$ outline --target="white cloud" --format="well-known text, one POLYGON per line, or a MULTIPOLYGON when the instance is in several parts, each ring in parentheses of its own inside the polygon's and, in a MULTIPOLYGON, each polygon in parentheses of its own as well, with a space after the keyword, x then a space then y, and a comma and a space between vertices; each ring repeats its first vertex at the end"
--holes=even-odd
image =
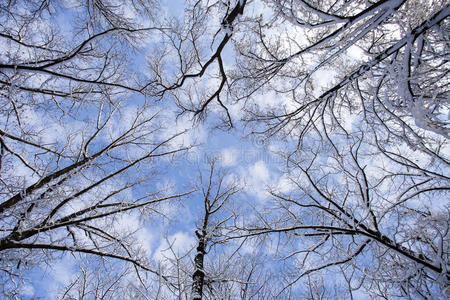
POLYGON ((167 258, 174 258, 173 252, 169 249, 170 245, 172 249, 176 255, 182 255, 194 247, 196 240, 192 236, 185 232, 180 231, 163 239, 162 240, 159 247, 155 251, 153 257, 155 261, 163 262, 167 258))
POLYGON ((239 153, 237 149, 233 148, 227 148, 223 150, 222 149, 220 156, 221 160, 220 161, 221 165, 225 167, 230 167, 236 165, 238 159, 239 153))
POLYGON ((151 247, 154 237, 149 230, 146 229, 142 223, 139 218, 139 211, 134 211, 133 213, 127 214, 122 214, 117 217, 114 223, 114 231, 123 234, 130 232, 135 232, 134 235, 136 244, 140 246, 147 254, 151 254, 151 247))
POLYGON ((249 172, 254 181, 267 182, 269 178, 269 170, 268 170, 264 161, 260 160, 253 165, 249 168, 249 172))
POLYGON ((250 192, 254 195, 256 195, 259 200, 263 200, 267 198, 268 194, 266 188, 271 178, 270 173, 264 161, 260 160, 255 163, 243 171, 241 175, 243 181, 247 184, 249 192, 250 192))
POLYGON ((283 174, 279 179, 277 186, 277 190, 281 192, 282 193, 288 193, 294 190, 296 187, 294 183, 292 181, 288 176, 287 174, 283 174))
POLYGON ((161 133, 164 138, 169 138, 179 133, 184 132, 184 133, 171 140, 171 148, 175 149, 181 147, 186 147, 201 144, 205 142, 208 136, 208 132, 202 124, 193 125, 193 121, 187 116, 182 116, 176 117, 175 113, 171 112, 165 112, 165 115, 162 117, 166 120, 165 124, 171 124, 161 131, 161 133))
POLYGON ((70 283, 75 275, 73 271, 73 269, 75 265, 75 259, 71 256, 69 255, 65 255, 61 260, 53 264, 52 269, 53 280, 53 284, 57 284, 58 283, 64 286, 70 283))
POLYGON ((21 287, 21 294, 25 296, 33 296, 35 291, 34 290, 33 286, 28 284, 26 284, 21 287))

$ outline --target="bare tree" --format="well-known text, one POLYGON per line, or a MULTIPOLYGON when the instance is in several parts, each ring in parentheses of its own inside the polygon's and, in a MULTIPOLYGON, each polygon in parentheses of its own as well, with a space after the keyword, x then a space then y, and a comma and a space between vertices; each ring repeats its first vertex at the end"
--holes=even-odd
MULTIPOLYGON (((418 127, 449 137, 443 117, 445 113, 446 89, 439 89, 445 84, 446 72, 444 60, 448 8, 443 1, 407 1, 387 0, 371 2, 363 1, 304 1, 300 0, 284 1, 193 1, 188 3, 186 21, 167 35, 167 45, 160 51, 166 51, 168 58, 154 60, 152 66, 153 74, 160 74, 169 61, 178 67, 169 77, 157 76, 160 93, 172 93, 183 112, 190 112, 202 118, 215 99, 223 111, 227 126, 233 126, 230 108, 237 103, 248 111, 245 120, 259 124, 267 123, 261 130, 271 135, 280 131, 307 130, 312 125, 306 121, 313 117, 319 117, 319 107, 335 101, 356 82, 381 79, 380 91, 387 89, 391 92, 394 83, 402 102, 384 97, 383 102, 393 108, 396 115, 408 114, 418 127), (266 112, 258 99, 266 92, 275 92, 283 101, 275 102, 266 112), (324 72, 328 72, 329 84, 324 90, 313 81, 324 72), (349 55, 352 51, 357 53, 356 57, 349 55)), ((345 100, 341 105, 349 105, 345 100)))
MULTIPOLYGON (((130 261, 141 282, 140 289, 122 289, 133 294, 141 290, 143 297, 213 298, 293 298, 300 294, 318 298, 363 291, 375 297, 437 298, 445 294, 449 279, 449 175, 448 71, 449 7, 447 1, 391 0, 368 1, 358 0, 317 1, 291 0, 187 1, 183 19, 165 16, 153 0, 130 0, 119 3, 109 0, 64 2, 59 1, 10 1, 0 4, 0 215, 0 248, 2 277, 4 293, 16 288, 25 271, 66 251, 130 261), (158 178, 169 159, 190 149, 178 141, 180 134, 164 126, 164 111, 174 109, 169 99, 174 99, 178 113, 204 120, 209 111, 227 128, 244 125, 246 132, 270 137, 286 162, 285 177, 289 179, 288 188, 274 186, 265 207, 258 205, 247 220, 228 201, 237 191, 236 185, 227 185, 223 173, 215 174, 213 162, 206 182, 202 182, 202 210, 195 249, 179 254, 168 239, 168 269, 154 267, 135 238, 137 228, 118 228, 125 215, 140 220, 163 213, 158 204, 187 195, 158 188, 158 178), (241 245, 258 242, 262 246, 278 241, 274 256, 276 263, 263 262, 241 250, 241 245), (273 288, 268 266, 276 267, 280 288, 273 288), (331 290, 324 270, 340 275, 331 290), (153 273, 151 284, 140 276, 141 269, 153 273), (74 26, 67 28, 61 18, 73 21, 74 26), (153 295, 146 286, 158 287, 153 295), (299 294, 298 286, 310 287, 299 294), (261 277, 254 274, 266 266, 261 277)), ((82 270, 73 287, 81 292, 91 273, 82 270)), ((105 285, 99 280, 95 290, 105 285)))
POLYGON ((198 221, 193 247, 183 251, 177 248, 175 238, 167 239, 167 249, 165 249, 162 269, 170 285, 163 288, 160 297, 171 297, 179 299, 260 299, 273 297, 273 291, 271 285, 276 277, 265 270, 264 263, 267 257, 265 253, 256 248, 252 251, 248 250, 244 251, 246 244, 246 239, 235 242, 228 242, 224 239, 227 235, 235 218, 242 217, 245 205, 239 202, 242 186, 230 178, 224 170, 217 166, 217 161, 214 159, 208 162, 208 170, 201 172, 197 184, 199 192, 190 196, 197 200, 199 211, 194 212, 198 221))
POLYGON ((163 237, 161 252, 155 253, 160 259, 160 267, 148 276, 139 276, 141 274, 119 264, 111 274, 103 276, 103 270, 109 270, 111 266, 109 261, 89 263, 93 258, 80 265, 80 270, 66 286, 59 291, 61 299, 93 295, 100 297, 107 294, 111 297, 123 298, 131 296, 138 299, 233 299, 237 297, 244 299, 274 298, 272 284, 277 276, 268 273, 265 269, 264 263, 268 257, 265 253, 256 248, 252 251, 244 251, 246 240, 228 243, 223 239, 232 226, 230 222, 240 215, 244 206, 236 201, 241 193, 242 187, 228 177, 226 172, 217 166, 216 159, 208 162, 208 169, 201 173, 194 185, 198 187, 198 193, 190 194, 190 202, 198 200, 200 211, 194 213, 198 219, 197 229, 192 234, 193 248, 186 247, 178 243, 177 238, 183 238, 176 235, 163 237))
POLYGON ((152 78, 155 78, 155 95, 162 97, 169 94, 176 99, 176 103, 181 114, 191 113, 196 119, 204 120, 210 104, 217 102, 222 112, 221 119, 227 128, 233 127, 233 121, 229 110, 224 100, 224 95, 229 94, 229 76, 225 67, 227 56, 225 48, 232 42, 232 36, 233 28, 243 14, 247 1, 187 1, 185 13, 187 18, 177 26, 171 26, 171 30, 164 31, 164 45, 154 51, 155 58, 148 61, 152 72, 152 78), (169 65, 175 71, 171 72, 166 71, 169 65), (204 84, 209 82, 214 82, 214 84, 204 84))
MULTIPOLYGON (((151 265, 135 233, 140 228, 126 226, 128 220, 135 219, 139 223, 158 214, 160 203, 181 197, 190 192, 171 193, 158 185, 161 172, 177 154, 185 152, 190 146, 179 146, 173 141, 184 132, 169 133, 163 125, 163 111, 144 97, 146 86, 135 81, 141 74, 133 73, 131 55, 136 43, 148 33, 164 30, 152 20, 155 12, 153 1, 133 1, 117 6, 105 1, 84 1, 62 14, 63 5, 55 1, 11 1, 1 4, 0 38, 3 50, 0 60, 0 101, 1 105, 0 138, 0 229, 1 278, 3 282, 18 282, 28 276, 26 271, 66 252, 89 254, 123 260, 134 264, 136 271, 143 270, 159 273, 151 265), (63 14, 77 24, 69 34, 55 24, 63 14), (147 18, 148 27, 136 27, 143 16, 147 18), (132 19, 126 16, 124 8, 133 10, 132 19)), ((3 287, 5 294, 14 285, 6 283, 3 287)))
MULTIPOLYGON (((325 269, 336 269, 338 265, 352 266, 354 277, 350 284, 367 290, 370 294, 388 298, 392 296, 434 298, 442 296, 448 283, 448 192, 449 188, 448 165, 448 68, 445 58, 448 47, 448 3, 431 1, 425 5, 422 1, 300 1, 266 1, 270 7, 258 16, 257 1, 247 3, 244 15, 235 25, 232 37, 236 47, 236 66, 228 72, 230 102, 239 101, 246 112, 244 119, 252 133, 273 137, 275 142, 283 142, 281 154, 287 161, 286 172, 293 186, 291 193, 272 190, 278 212, 270 217, 260 213, 260 224, 248 224, 237 228, 246 231, 245 237, 277 232, 284 243, 279 252, 291 260, 293 266, 303 270, 287 281, 284 287, 288 288, 307 275, 325 269), (296 249, 292 244, 295 240, 304 241, 305 248, 296 249), (273 101, 261 101, 267 92, 273 101)), ((238 230, 235 236, 242 238, 243 233, 238 230)))
POLYGON ((79 267, 79 272, 76 272, 74 277, 68 285, 59 291, 57 298, 60 299, 114 299, 121 295, 123 295, 128 288, 126 285, 121 285, 123 278, 130 275, 130 273, 128 269, 123 270, 120 268, 113 268, 107 264, 110 262, 104 260, 100 262, 89 260, 86 259, 79 267), (114 273, 110 272, 114 269, 114 273))
POLYGON ((259 214, 260 221, 239 228, 247 233, 238 236, 254 236, 264 234, 278 235, 280 245, 277 257, 287 260, 298 272, 290 275, 282 290, 301 282, 311 274, 326 274, 322 271, 341 273, 349 286, 349 290, 364 289, 371 294, 389 298, 394 296, 401 297, 439 298, 443 295, 450 279, 448 270, 449 258, 449 242, 448 203, 445 196, 448 192, 447 180, 444 174, 428 165, 428 169, 421 166, 423 162, 416 162, 406 154, 379 150, 376 143, 370 144, 370 138, 375 136, 362 130, 358 139, 355 133, 348 139, 343 131, 341 137, 335 132, 335 138, 309 140, 309 145, 304 144, 302 150, 287 156, 290 187, 287 191, 271 190, 274 200, 270 214, 259 214))
MULTIPOLYGON (((214 245, 216 239, 220 236, 225 224, 232 218, 233 214, 229 213, 229 215, 221 218, 216 216, 223 214, 223 210, 225 210, 226 206, 240 189, 236 184, 230 184, 225 182, 225 175, 220 173, 215 174, 215 159, 210 162, 210 172, 206 183, 201 175, 200 180, 203 198, 203 214, 200 226, 195 232, 198 242, 196 249, 194 260, 194 265, 195 269, 192 276, 192 299, 198 300, 202 299, 203 293, 203 287, 205 284, 205 270, 204 265, 205 255, 210 247, 214 245)), ((209 286, 213 285, 216 279, 210 278, 208 280, 209 286)))

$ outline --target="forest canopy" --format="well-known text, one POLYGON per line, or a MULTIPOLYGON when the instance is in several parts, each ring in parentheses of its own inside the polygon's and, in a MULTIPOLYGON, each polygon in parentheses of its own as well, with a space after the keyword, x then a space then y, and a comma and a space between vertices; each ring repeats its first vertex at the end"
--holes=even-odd
POLYGON ((367 299, 441 299, 449 297, 450 185, 450 65, 450 2, 433 0, 208 0, 182 1, 130 0, 5 0, 0 6, 0 290, 7 299, 367 299))

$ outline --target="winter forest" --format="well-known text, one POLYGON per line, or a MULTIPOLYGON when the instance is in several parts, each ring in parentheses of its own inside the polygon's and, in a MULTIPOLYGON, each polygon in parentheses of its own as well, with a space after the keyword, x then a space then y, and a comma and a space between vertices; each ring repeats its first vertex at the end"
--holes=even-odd
POLYGON ((1 0, 0 9, 0 299, 262 299, 449 299, 450 283, 450 1, 443 0, 1 0))

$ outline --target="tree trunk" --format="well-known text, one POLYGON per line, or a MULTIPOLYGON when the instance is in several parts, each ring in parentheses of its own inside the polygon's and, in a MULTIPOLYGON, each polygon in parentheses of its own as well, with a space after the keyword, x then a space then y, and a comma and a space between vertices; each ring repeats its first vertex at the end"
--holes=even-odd
POLYGON ((194 259, 195 266, 195 270, 193 274, 192 295, 191 300, 200 300, 202 299, 204 279, 205 274, 204 273, 204 267, 203 265, 206 245, 205 232, 200 233, 196 231, 199 240, 197 248, 197 252, 194 259))

